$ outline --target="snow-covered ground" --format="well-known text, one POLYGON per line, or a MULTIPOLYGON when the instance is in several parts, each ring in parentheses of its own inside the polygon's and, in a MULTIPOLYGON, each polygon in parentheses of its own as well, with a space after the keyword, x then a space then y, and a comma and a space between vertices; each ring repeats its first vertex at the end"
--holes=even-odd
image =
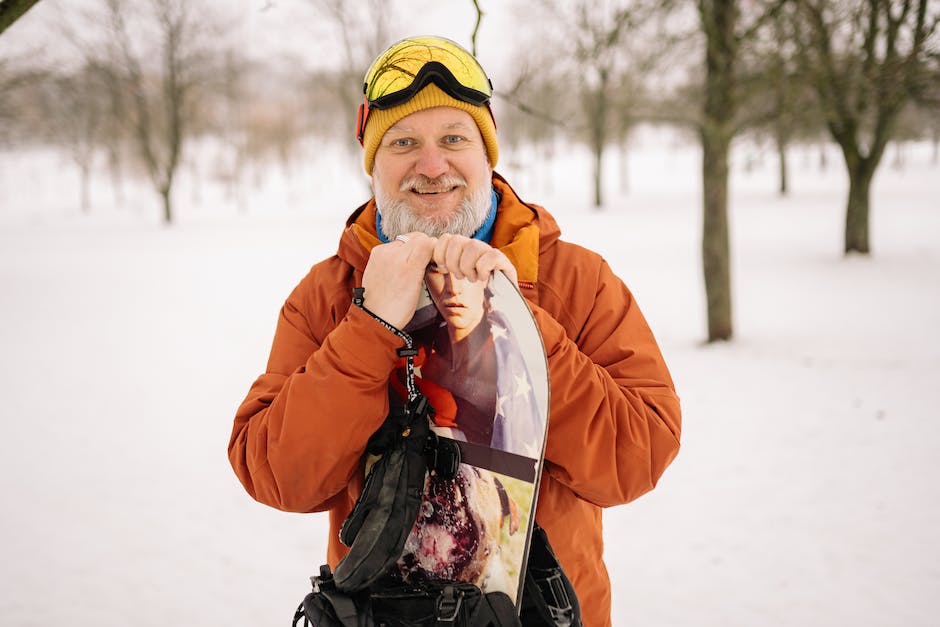
MULTIPOLYGON (((671 366, 684 407, 683 450, 654 493, 605 513, 606 557, 614 588, 614 625, 928 627, 940 613, 940 487, 940 419, 940 166, 932 163, 929 146, 909 146, 904 170, 892 167, 893 151, 877 176, 873 196, 871 258, 841 256, 845 174, 833 147, 827 171, 818 170, 816 150, 794 150, 791 196, 778 198, 771 157, 744 171, 748 146, 736 151, 731 208, 736 340, 706 347, 700 256, 699 151, 652 133, 639 136, 629 162, 630 192, 619 193, 615 155, 611 155, 606 209, 590 209, 587 157, 577 149, 559 148, 554 162, 506 152, 501 169, 523 197, 553 210, 568 239, 601 251, 635 292, 671 366)), ((119 202, 105 176, 95 180, 92 215, 80 216, 74 167, 42 152, 0 153, 0 532, 0 624, 7 626, 66 624, 81 626, 285 626, 325 554, 326 516, 286 514, 261 506, 247 497, 228 466, 226 450, 234 410, 265 363, 278 307, 313 262, 333 253, 344 215, 366 198, 361 171, 338 150, 326 150, 297 167, 289 179, 275 169, 244 181, 237 203, 206 175, 198 186, 186 175, 178 192, 179 222, 170 229, 159 224, 157 201, 145 188, 127 184, 119 202)))

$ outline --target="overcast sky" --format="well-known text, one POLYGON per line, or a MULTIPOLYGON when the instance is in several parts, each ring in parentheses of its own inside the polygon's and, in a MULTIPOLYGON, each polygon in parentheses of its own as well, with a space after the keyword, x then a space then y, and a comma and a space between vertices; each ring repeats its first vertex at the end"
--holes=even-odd
MULTIPOLYGON (((290 55, 311 66, 328 63, 340 57, 331 54, 331 47, 337 45, 334 26, 320 22, 311 2, 304 0, 201 0, 216 7, 218 13, 231 21, 238 38, 245 43, 243 50, 252 56, 269 58, 290 55)), ((74 17, 68 17, 78 6, 102 6, 102 0, 42 0, 0 37, 0 59, 23 55, 32 57, 38 54, 47 55, 58 61, 71 55, 62 40, 58 23, 74 21, 74 17)), ((476 15, 472 0, 455 0, 443 3, 432 0, 390 0, 389 43, 410 35, 435 34, 451 38, 469 48, 476 15)), ((478 35, 478 57, 493 76, 500 76, 511 42, 501 34, 507 31, 506 24, 513 24, 519 2, 480 0, 484 15, 478 35)), ((136 6, 146 6, 139 0, 135 0, 136 6)))

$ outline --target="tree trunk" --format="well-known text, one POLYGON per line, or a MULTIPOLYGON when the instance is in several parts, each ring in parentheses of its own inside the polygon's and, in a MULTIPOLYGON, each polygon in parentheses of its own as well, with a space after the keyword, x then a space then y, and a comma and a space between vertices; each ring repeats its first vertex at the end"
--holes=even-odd
POLYGON ((727 210, 728 188, 728 156, 730 145, 730 136, 714 129, 703 129, 702 137, 703 153, 703 177, 704 211, 702 249, 708 323, 708 342, 730 340, 733 333, 730 270, 730 249, 727 210))
POLYGON ((166 186, 160 188, 160 194, 162 199, 164 212, 163 211, 164 223, 171 226, 173 217, 171 199, 172 186, 166 186))
POLYGON ((600 68, 598 72, 599 76, 599 83, 595 91, 588 96, 587 106, 590 122, 590 142, 593 153, 594 205, 597 210, 603 206, 603 153, 607 142, 608 124, 608 88, 610 71, 606 68, 600 68))
POLYGON ((847 255, 854 252, 865 254, 870 254, 869 236, 870 189, 874 171, 863 163, 859 167, 849 169, 849 192, 846 212, 845 233, 845 244, 844 251, 847 255))
POLYGON ((602 190, 602 176, 603 148, 602 144, 593 146, 594 158, 593 172, 594 184, 594 205, 596 209, 600 209, 603 203, 602 190))
POLYGON ((83 214, 89 214, 91 207, 91 200, 90 191, 91 187, 90 180, 90 165, 86 163, 80 165, 80 181, 81 209, 83 214))
POLYGON ((779 167, 779 196, 788 196, 788 172, 787 149, 787 143, 783 138, 778 136, 776 139, 776 144, 778 153, 779 167))
POLYGON ((735 95, 734 65, 737 49, 735 26, 737 18, 737 7, 735 1, 700 2, 699 9, 706 35, 705 82, 705 98, 703 121, 700 129, 703 152, 703 201, 704 205, 702 251, 707 308, 708 342, 732 339, 732 309, 730 267, 730 253, 727 210, 728 188, 728 156, 734 131, 735 95))
POLYGON ((899 170, 903 170, 905 165, 905 158, 903 146, 903 141, 899 141, 894 143, 894 158, 892 162, 892 167, 899 170))

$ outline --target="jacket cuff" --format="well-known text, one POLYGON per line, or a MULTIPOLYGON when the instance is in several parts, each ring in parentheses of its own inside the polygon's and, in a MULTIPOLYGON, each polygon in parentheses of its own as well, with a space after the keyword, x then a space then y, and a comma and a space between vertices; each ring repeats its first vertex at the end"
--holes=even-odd
POLYGON ((387 381, 389 374, 394 368, 399 358, 396 351, 404 345, 403 340, 387 329, 379 322, 357 307, 351 306, 343 320, 326 339, 323 347, 329 349, 340 359, 346 362, 345 366, 337 364, 340 370, 352 371, 360 375, 370 376, 376 380, 387 381))

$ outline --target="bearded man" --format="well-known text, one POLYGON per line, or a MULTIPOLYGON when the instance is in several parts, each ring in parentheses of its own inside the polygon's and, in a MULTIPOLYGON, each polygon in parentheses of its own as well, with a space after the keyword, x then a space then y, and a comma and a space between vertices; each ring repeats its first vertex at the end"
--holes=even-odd
POLYGON ((547 351, 550 386, 549 428, 536 515, 579 598, 585 626, 610 626, 611 589, 603 558, 602 509, 629 502, 652 489, 679 449, 680 407, 674 386, 655 339, 629 290, 598 254, 561 240, 558 224, 543 207, 523 202, 505 179, 493 171, 499 157, 496 130, 490 103, 492 88, 477 60, 454 42, 434 36, 399 41, 378 57, 366 76, 358 132, 375 196, 350 215, 335 255, 313 266, 283 305, 266 371, 255 382, 237 412, 228 450, 231 464, 246 490, 260 502, 291 512, 329 512, 331 527, 327 559, 334 568, 347 551, 337 533, 362 490, 365 444, 390 412, 389 380, 395 375, 401 339, 387 327, 403 330, 416 312, 428 264, 458 279, 481 282, 498 269, 516 283, 531 308, 547 351), (350 306, 353 288, 364 288, 362 306, 350 306))

